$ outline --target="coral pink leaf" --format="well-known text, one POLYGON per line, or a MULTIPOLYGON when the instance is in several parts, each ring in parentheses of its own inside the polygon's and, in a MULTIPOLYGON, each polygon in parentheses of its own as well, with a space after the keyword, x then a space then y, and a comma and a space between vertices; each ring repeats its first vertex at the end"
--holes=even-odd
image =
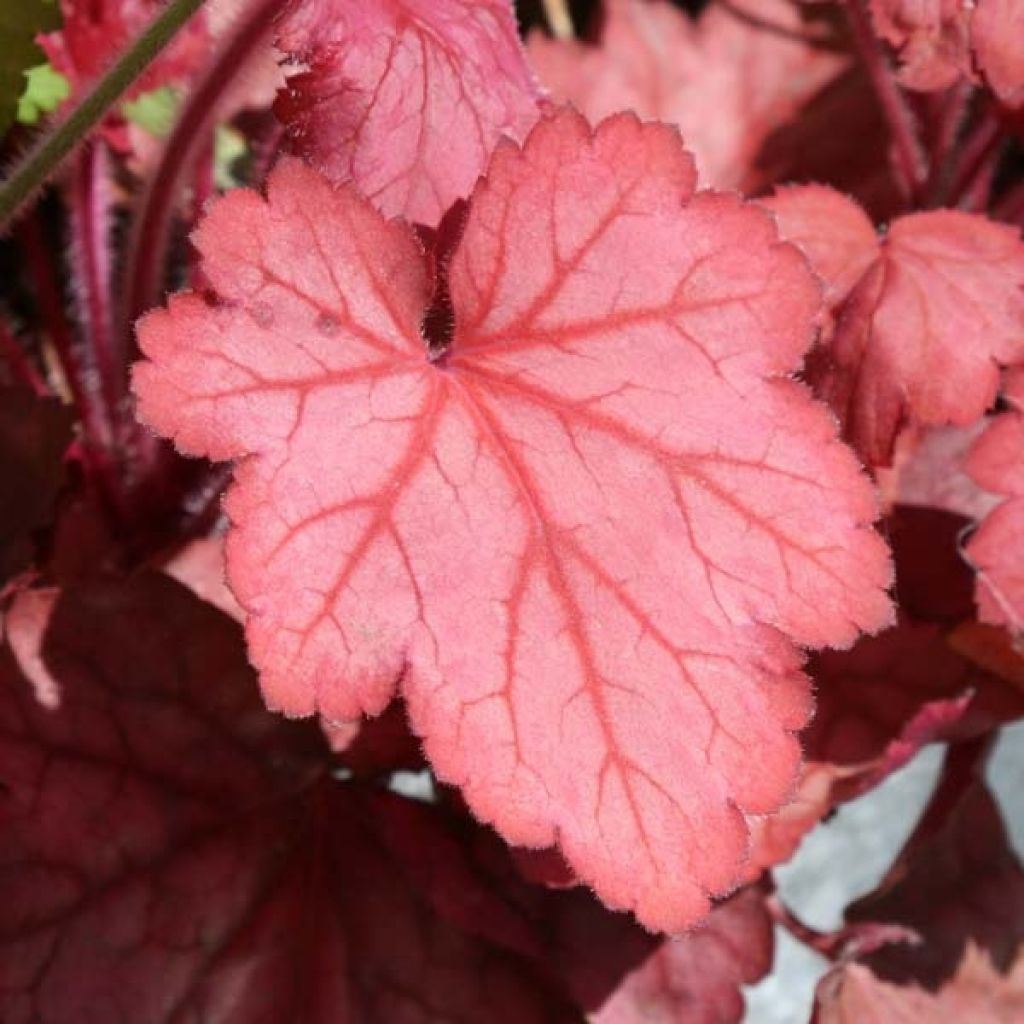
POLYGON ((826 186, 810 184, 785 186, 759 202, 773 213, 783 238, 798 246, 808 258, 814 270, 824 282, 826 303, 831 309, 845 298, 878 253, 878 241, 874 227, 862 208, 850 198, 826 186))
POLYGON ((932 425, 947 423, 966 425, 981 416, 997 395, 1000 366, 1024 359, 1024 245, 1015 229, 980 216, 945 210, 908 215, 893 221, 878 259, 869 267, 842 308, 830 350, 833 365, 822 389, 846 424, 847 433, 867 462, 877 465, 888 463, 898 429, 907 421, 932 425))
POLYGON ((298 5, 280 24, 277 44, 306 67, 289 78, 275 109, 289 130, 295 150, 336 182, 352 181, 386 213, 435 226, 451 203, 469 193, 498 138, 504 134, 520 140, 537 118, 539 91, 524 57, 510 0, 312 0, 298 5))
POLYGON ((1004 394, 1012 410, 997 418, 979 439, 966 460, 967 472, 980 487, 1006 498, 985 517, 967 545, 967 554, 977 571, 976 595, 980 618, 986 622, 1008 626, 1016 633, 1024 631, 1024 516, 1024 371, 1018 369, 1009 374, 1004 394))
POLYGON ((1014 108, 1024 103, 1024 0, 979 0, 971 24, 971 33, 974 52, 981 71, 990 86, 1003 102, 1014 108))
POLYGON ((58 603, 43 645, 48 669, 61 683, 58 707, 42 707, 5 649, 0 651, 0 1019, 7 1024, 127 1021, 139 1024, 214 1020, 245 1024, 429 1020, 496 1022, 500 1024, 579 1024, 583 1017, 527 957, 459 929, 436 911, 387 846, 394 819, 420 821, 417 835, 436 844, 444 834, 433 809, 332 779, 328 754, 313 726, 285 722, 263 708, 237 625, 165 576, 145 573, 127 584, 103 583, 65 592, 58 603))
POLYGON ((670 930, 690 925, 736 880, 748 841, 744 814, 773 811, 788 792, 800 756, 794 736, 810 709, 796 645, 844 644, 889 620, 887 553, 873 530, 874 497, 824 408, 788 377, 809 342, 820 299, 800 254, 778 241, 768 215, 731 195, 693 194, 694 168, 673 130, 622 115, 592 129, 565 110, 540 123, 523 148, 501 145, 475 194, 449 269, 454 335, 448 350, 428 349, 419 334, 430 290, 413 235, 297 163, 274 174, 267 199, 237 191, 215 206, 196 237, 220 306, 185 295, 142 322, 136 386, 142 417, 189 452, 222 459, 244 456, 228 499, 228 579, 247 613, 250 649, 271 707, 343 721, 382 710, 400 683, 412 722, 439 777, 460 786, 473 811, 518 846, 560 846, 573 870, 612 906, 633 908, 648 926, 670 930))
MULTIPOLYGON (((39 42, 53 66, 70 81, 72 98, 77 98, 102 75, 135 38, 161 12, 160 0, 59 0, 64 24, 58 31, 41 36, 39 42)), ((188 78, 207 54, 209 41, 205 12, 200 12, 185 27, 133 85, 130 96, 162 85, 178 83, 188 78)))

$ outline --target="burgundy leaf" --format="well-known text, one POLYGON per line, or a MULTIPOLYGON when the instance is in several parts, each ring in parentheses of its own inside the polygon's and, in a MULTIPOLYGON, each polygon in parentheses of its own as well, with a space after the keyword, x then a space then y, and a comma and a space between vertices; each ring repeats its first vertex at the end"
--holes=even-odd
POLYGON ((994 969, 986 954, 968 942, 964 956, 954 977, 933 994, 915 985, 895 985, 880 980, 867 968, 858 964, 844 965, 827 975, 818 986, 814 1024, 967 1024, 1014 1024, 1024 1018, 1024 955, 1018 957, 1010 971, 1005 975, 994 969))
POLYGON ((72 437, 73 419, 71 412, 55 399, 41 398, 20 389, 0 390, 0 473, 4 482, 0 499, 0 586, 31 565, 34 557, 33 534, 52 519, 57 493, 64 479, 63 457, 72 437))
POLYGON ((142 575, 129 584, 97 584, 62 595, 45 640, 47 666, 61 687, 57 708, 42 706, 5 651, 0 653, 0 828, 5 839, 0 848, 0 1015, 6 1024, 130 1021, 134 1024, 197 1021, 248 1023, 424 1021, 581 1022, 582 1018, 527 958, 457 928, 435 910, 388 845, 393 822, 417 819, 423 837, 439 831, 432 808, 332 780, 327 753, 314 728, 286 723, 263 710, 237 625, 164 576, 142 575))
POLYGON ((867 958, 871 967, 880 976, 897 981, 914 980, 933 989, 954 974, 970 940, 984 949, 1000 971, 1010 967, 1024 939, 1024 870, 1011 846, 995 801, 980 783, 969 789, 938 829, 911 852, 890 875, 888 883, 851 906, 846 914, 851 921, 885 921, 907 925, 923 937, 920 946, 892 945, 867 958))

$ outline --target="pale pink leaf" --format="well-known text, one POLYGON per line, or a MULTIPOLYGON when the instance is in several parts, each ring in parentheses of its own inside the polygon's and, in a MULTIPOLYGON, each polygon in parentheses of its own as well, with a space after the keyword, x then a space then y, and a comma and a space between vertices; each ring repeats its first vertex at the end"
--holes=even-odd
POLYGON ((785 0, 743 0, 728 4, 713 4, 695 21, 665 0, 606 0, 599 45, 552 40, 535 31, 528 40, 529 53, 541 79, 557 99, 570 101, 592 120, 623 110, 677 124, 696 158, 701 181, 719 187, 753 190, 760 184, 754 164, 759 150, 773 131, 790 122, 804 105, 848 66, 848 58, 821 45, 803 25, 797 8, 785 0))
POLYGON ((469 193, 500 135, 521 139, 537 117, 539 92, 524 56, 510 0, 310 0, 295 7, 279 26, 278 45, 304 68, 289 77, 275 109, 288 129, 295 150, 336 182, 353 181, 384 213, 434 225, 453 202, 469 193))
POLYGON ((777 240, 770 218, 733 195, 693 194, 694 166, 671 129, 619 115, 593 131, 568 110, 541 122, 523 147, 500 145, 474 197, 449 269, 454 334, 447 350, 428 350, 419 332, 431 291, 415 238, 349 190, 337 191, 301 164, 284 164, 270 180, 268 199, 237 191, 216 204, 196 237, 220 306, 183 295, 142 323, 136 385, 142 417, 189 452, 221 459, 242 457, 229 498, 228 578, 248 616, 249 646, 271 707, 343 721, 381 711, 399 687, 438 776, 460 786, 473 811, 517 845, 560 847, 576 873, 613 906, 632 908, 648 926, 672 930, 692 924, 736 880, 747 847, 746 815, 773 811, 789 791, 800 754, 793 736, 810 710, 797 644, 844 644, 889 620, 885 547, 866 525, 875 517, 874 497, 824 408, 788 377, 809 343, 820 300, 800 254, 777 240))

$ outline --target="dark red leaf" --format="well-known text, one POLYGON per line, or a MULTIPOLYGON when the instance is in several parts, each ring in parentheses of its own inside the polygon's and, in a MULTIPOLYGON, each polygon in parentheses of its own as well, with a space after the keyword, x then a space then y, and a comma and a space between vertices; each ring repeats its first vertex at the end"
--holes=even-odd
POLYGON ((3 482, 0 492, 0 587, 31 564, 34 556, 33 533, 50 521, 54 513, 54 502, 64 478, 63 457, 72 438, 73 418, 72 412, 55 399, 40 398, 26 391, 10 389, 0 391, 0 476, 3 482))
POLYGON ((315 728, 286 723, 263 710, 237 625, 164 576, 142 575, 129 584, 96 584, 62 595, 45 640, 46 664, 61 688, 56 708, 42 706, 6 651, 0 652, 0 940, 0 1016, 6 1024, 130 1021, 134 1024, 178 1024, 198 1020, 251 1024, 416 1021, 581 1022, 581 1017, 529 959, 457 928, 435 909, 388 844, 395 821, 419 819, 421 836, 438 832, 433 809, 331 779, 329 758, 315 728))
POLYGON ((867 968, 858 964, 844 965, 826 975, 817 989, 814 1024, 968 1024, 1015 1024, 1024 1019, 1024 955, 1019 956, 1007 975, 995 970, 985 953, 969 942, 955 976, 934 994, 913 985, 894 985, 880 980, 867 968))
POLYGON ((529 53, 541 79, 558 99, 570 101, 593 121, 624 109, 679 125, 688 148, 694 152, 702 183, 754 192, 770 182, 756 166, 759 150, 774 130, 793 121, 803 106, 849 66, 849 59, 818 44, 813 32, 804 28, 797 7, 786 0, 742 0, 728 4, 712 3, 696 22, 664 0, 606 0, 599 45, 552 40, 537 32, 528 39, 529 53))
POLYGON ((868 957, 869 966, 882 977, 896 981, 915 980, 933 989, 953 975, 970 940, 985 950, 1001 972, 1012 964, 1024 939, 1024 870, 1011 846, 996 804, 983 785, 976 784, 963 796, 935 832, 921 842, 899 864, 883 887, 849 907, 847 918, 853 921, 884 921, 907 925, 923 937, 919 946, 892 945, 868 957))

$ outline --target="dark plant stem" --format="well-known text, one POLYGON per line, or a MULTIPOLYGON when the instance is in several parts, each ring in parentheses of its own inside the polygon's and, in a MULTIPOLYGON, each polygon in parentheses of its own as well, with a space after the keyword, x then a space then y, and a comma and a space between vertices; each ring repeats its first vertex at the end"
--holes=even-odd
POLYGON ((997 112, 990 106, 965 140, 955 167, 949 191, 949 203, 968 210, 984 209, 987 205, 992 182, 1005 141, 1004 133, 997 112))
POLYGON ((892 167, 898 185, 908 205, 914 205, 918 199, 927 170, 927 158, 919 136, 917 120, 894 76, 871 25, 869 14, 863 0, 845 0, 845 6, 853 38, 861 59, 878 99, 892 136, 892 167))
POLYGON ((110 212, 111 208, 109 154, 103 139, 95 139, 86 144, 78 155, 74 173, 70 176, 67 192, 72 248, 71 273, 85 343, 98 373, 100 393, 112 436, 117 433, 117 397, 115 382, 120 371, 114 360, 112 344, 113 333, 110 212))
POLYGON ((55 125, 21 161, 0 186, 0 228, 4 228, 49 178, 73 149, 81 143, 121 95, 134 82, 200 6, 203 0, 172 0, 66 118, 55 125))
POLYGON ((1012 224, 1024 225, 1024 182, 1019 182, 1002 195, 993 208, 992 216, 996 219, 1012 224))
POLYGON ((52 344, 71 398, 78 412, 82 427, 84 464, 110 512, 118 514, 124 509, 124 504, 118 467, 113 457, 114 442, 109 423, 104 413, 95 370, 88 362, 88 354, 76 343, 65 313, 65 298, 57 284, 47 245, 36 217, 29 217, 19 225, 18 237, 25 254, 27 271, 34 287, 36 302, 44 328, 52 344))
POLYGON ((961 81, 949 88, 943 97, 937 125, 930 147, 929 162, 930 171, 923 190, 926 207, 942 206, 951 181, 956 161, 956 144, 965 123, 974 88, 968 81, 961 81))
POLYGON ((141 315, 158 302, 166 268, 165 262, 171 219, 186 176, 210 133, 219 102, 252 50, 268 32, 274 16, 281 9, 281 0, 253 0, 239 17, 231 33, 190 95, 166 144, 160 161, 144 195, 129 244, 126 266, 129 275, 124 292, 125 298, 121 312, 119 336, 131 348, 133 324, 141 315))
MULTIPOLYGON (((197 226, 209 201, 215 193, 214 167, 215 155, 215 138, 213 132, 208 131, 202 151, 198 155, 192 181, 191 209, 188 220, 191 230, 197 226)), ((201 261, 194 249, 189 256, 189 284, 192 289, 199 291, 205 286, 205 281, 201 268, 201 261)))
POLYGON ((43 397, 50 394, 50 390, 42 376, 29 359, 3 319, 0 317, 0 355, 9 367, 13 378, 31 390, 38 396, 43 397))

